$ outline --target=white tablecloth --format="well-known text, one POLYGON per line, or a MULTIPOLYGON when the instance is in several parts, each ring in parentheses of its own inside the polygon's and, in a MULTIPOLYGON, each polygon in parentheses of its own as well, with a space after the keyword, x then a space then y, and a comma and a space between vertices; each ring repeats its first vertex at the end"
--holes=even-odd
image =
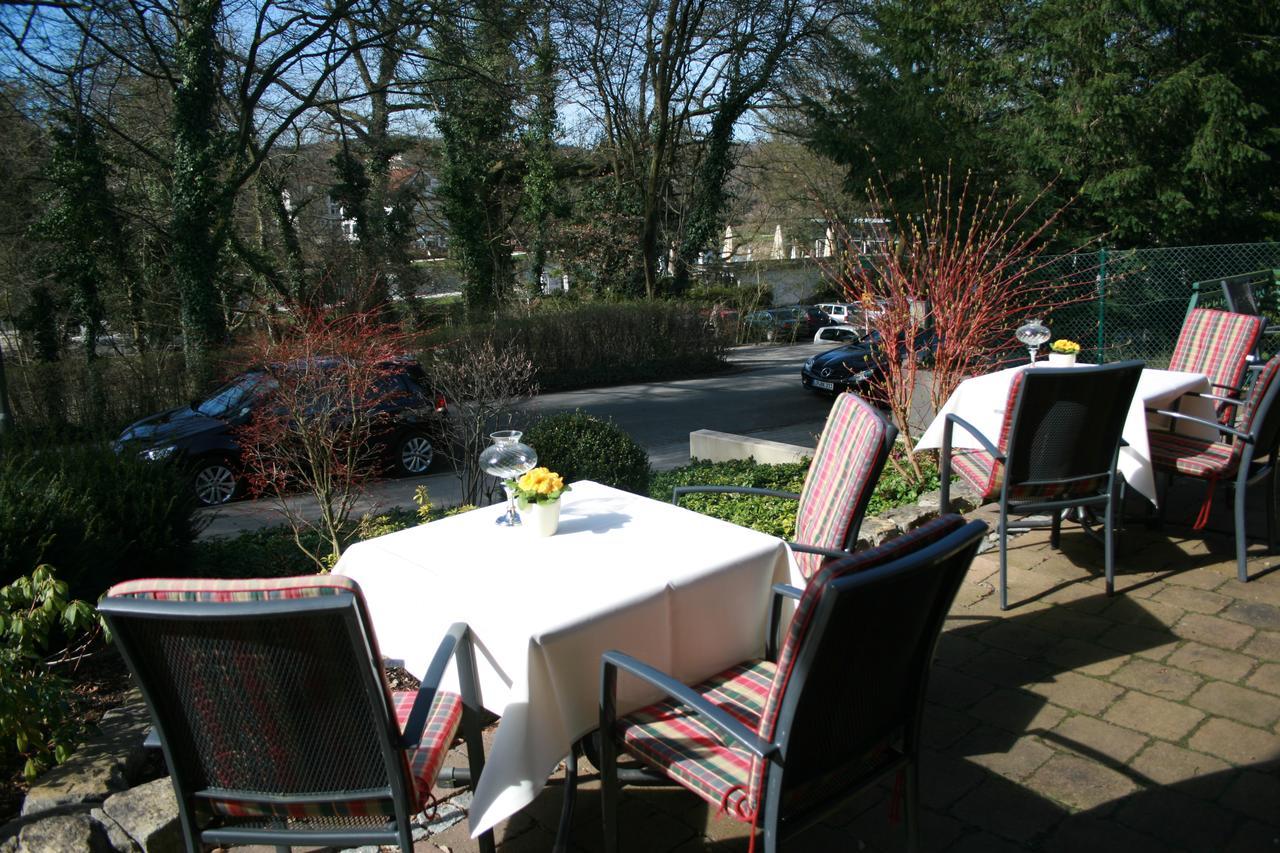
MULTIPOLYGON (((1149 447, 1147 408, 1168 409, 1173 402, 1189 392, 1209 392, 1209 381, 1204 374, 1146 368, 1142 372, 1122 433, 1128 446, 1122 447, 1117 467, 1129 485, 1155 503, 1157 498, 1149 447)), ((972 424, 993 443, 998 442, 1012 379, 1021 370, 1031 369, 1030 365, 1022 365, 965 380, 957 387, 916 445, 916 450, 942 447, 945 415, 954 413, 972 424)), ((1213 402, 1202 398, 1190 397, 1181 401, 1178 411, 1211 421, 1216 420, 1213 402)), ((953 447, 977 448, 981 445, 965 429, 953 428, 953 447)), ((1177 425, 1177 432, 1214 437, 1215 432, 1181 420, 1177 425)), ((1167 428, 1168 418, 1160 418, 1162 428, 1167 428)))
MULTIPOLYGON (((502 717, 471 807, 471 829, 476 835, 533 801, 573 742, 597 726, 600 656, 606 649, 621 649, 686 681, 696 681, 762 652, 771 584, 800 580, 785 544, 775 538, 663 503, 585 481, 564 495, 559 532, 548 539, 494 525, 501 508, 488 507, 351 546, 334 569, 358 581, 363 591, 382 653, 421 677, 444 630, 454 621, 467 621, 475 637, 482 704, 502 717)), ((619 710, 627 713, 657 697, 625 677, 619 679, 619 710)), ((456 674, 451 670, 448 683, 456 690, 456 674)))

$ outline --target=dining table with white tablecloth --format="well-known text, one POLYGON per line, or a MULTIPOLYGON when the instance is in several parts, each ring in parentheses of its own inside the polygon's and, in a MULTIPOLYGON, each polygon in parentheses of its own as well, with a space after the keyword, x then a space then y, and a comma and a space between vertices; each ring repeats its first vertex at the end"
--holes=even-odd
MULTIPOLYGON (((1156 503, 1157 494, 1148 438, 1149 429, 1175 429, 1179 432, 1213 438, 1218 434, 1203 426, 1156 415, 1151 410, 1177 408, 1180 412, 1213 422, 1216 418, 1214 401, 1194 394, 1210 393, 1210 382, 1204 374, 1151 368, 1143 368, 1122 432, 1123 441, 1117 468, 1129 487, 1156 503)), ((946 414, 955 414, 970 423, 994 443, 999 441, 1012 381, 1020 371, 1038 369, 1029 363, 966 379, 954 390, 916 444, 916 450, 942 447, 946 414)), ((953 428, 952 445, 959 448, 980 448, 979 442, 965 429, 953 428)))
MULTIPOLYGON (((597 727, 601 653, 620 649, 691 684, 743 660, 761 656, 773 583, 804 583, 784 542, 776 538, 672 505, 583 480, 564 493, 558 532, 542 539, 526 529, 495 524, 502 507, 481 508, 350 546, 334 569, 360 584, 382 654, 420 678, 440 637, 452 622, 467 622, 474 638, 481 705, 501 717, 470 807, 471 833, 478 834, 532 802, 573 743, 597 727)), ((623 679, 619 686, 619 710, 624 714, 659 698, 651 688, 623 679)), ((448 673, 445 684, 456 690, 456 672, 448 673)))

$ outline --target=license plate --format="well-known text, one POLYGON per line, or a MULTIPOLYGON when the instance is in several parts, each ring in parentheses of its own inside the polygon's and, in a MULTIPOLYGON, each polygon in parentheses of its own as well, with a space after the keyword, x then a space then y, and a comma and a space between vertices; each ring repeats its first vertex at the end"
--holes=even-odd
POLYGON ((816 379, 812 381, 813 386, 825 390, 834 390, 834 384, 831 382, 816 379))

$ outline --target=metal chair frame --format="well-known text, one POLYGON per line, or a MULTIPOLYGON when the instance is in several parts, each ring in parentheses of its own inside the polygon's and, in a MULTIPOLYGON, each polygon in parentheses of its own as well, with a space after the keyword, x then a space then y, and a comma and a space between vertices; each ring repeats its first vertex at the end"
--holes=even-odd
MULTIPOLYGON (((404 750, 418 746, 440 681, 451 659, 456 656, 463 704, 462 730, 467 746, 471 778, 478 779, 484 765, 473 652, 466 623, 454 623, 445 634, 421 683, 403 733, 387 707, 383 672, 377 660, 367 623, 355 596, 346 591, 312 598, 236 602, 170 601, 124 597, 103 599, 98 607, 151 712, 154 729, 148 740, 158 738, 174 788, 185 846, 194 853, 204 844, 220 845, 270 844, 286 850, 290 845, 324 845, 397 844, 405 851, 411 851, 414 784, 406 773, 404 750), (183 769, 190 764, 176 751, 183 740, 177 722, 160 713, 151 673, 139 668, 141 648, 132 628, 138 621, 155 620, 195 623, 208 620, 247 621, 304 615, 339 616, 352 647, 369 663, 356 674, 371 708, 380 711, 384 724, 376 734, 389 785, 383 788, 316 795, 269 795, 247 790, 200 789, 183 769), (195 804, 208 798, 280 806, 376 799, 389 799, 395 812, 384 827, 289 829, 224 826, 198 827, 195 804)), ((492 831, 482 834, 479 847, 487 853, 494 850, 492 831)))
MULTIPOLYGON (((951 464, 954 427, 959 426, 975 438, 996 464, 1004 466, 999 502, 999 520, 997 530, 999 542, 999 597, 1001 610, 1008 610, 1007 583, 1007 540, 1010 513, 1024 515, 1048 510, 1052 512, 1050 543, 1056 549, 1059 545, 1063 511, 1075 508, 1101 507, 1103 512, 1105 590, 1107 595, 1114 594, 1114 529, 1118 487, 1123 483, 1116 470, 1120 448, 1124 445, 1121 434, 1125 417, 1117 416, 1115 422, 1115 442, 1107 469, 1060 479, 1013 481, 1010 460, 1017 460, 1020 449, 1020 427, 1023 421, 1023 401, 1026 397, 1028 384, 1039 377, 1050 378, 1066 375, 1084 377, 1112 374, 1123 371, 1132 371, 1132 386, 1125 402, 1126 412, 1143 366, 1141 361, 1128 361, 1105 365, 1056 368, 1037 368, 1025 375, 1013 405, 1014 412, 1008 433, 1008 447, 1002 451, 973 425, 955 414, 946 415, 940 459, 940 505, 944 513, 950 509, 951 464), (1052 500, 1037 498, 1015 500, 1010 496, 1016 487, 1063 485, 1103 478, 1107 481, 1105 491, 1092 495, 1052 500)), ((1018 527, 1038 526, 1028 523, 1018 527)))
MULTIPOLYGON (((783 840, 827 817, 869 787, 896 772, 905 771, 905 813, 908 850, 917 850, 920 814, 918 764, 921 725, 930 667, 943 622, 988 526, 974 520, 924 548, 878 566, 833 579, 819 601, 781 701, 774 740, 767 740, 678 680, 622 652, 611 651, 602 656, 600 714, 600 764, 605 850, 614 853, 618 846, 617 796, 619 779, 615 738, 617 681, 619 670, 649 683, 708 721, 732 743, 768 762, 759 819, 766 853, 775 853, 783 840), (903 716, 890 731, 871 733, 870 741, 900 735, 888 755, 850 781, 839 795, 821 804, 807 803, 788 811, 783 804, 788 758, 796 720, 806 701, 817 702, 823 697, 805 696, 810 674, 821 654, 830 653, 823 643, 829 628, 842 620, 842 609, 861 596, 874 595, 876 586, 900 581, 910 574, 934 572, 945 566, 945 572, 918 636, 919 645, 910 663, 914 686, 903 699, 903 716)), ((774 585, 766 649, 771 658, 776 654, 783 598, 800 599, 802 590, 783 584, 774 585)))
MULTIPOLYGON (((1276 397, 1280 390, 1280 379, 1273 379, 1255 410, 1250 430, 1246 432, 1218 422, 1212 422, 1176 411, 1162 410, 1158 413, 1177 420, 1193 422, 1216 430, 1222 435, 1243 443, 1242 454, 1234 481, 1234 504, 1233 509, 1238 581, 1248 582, 1247 558, 1246 499, 1248 487, 1267 480, 1266 505, 1267 541, 1269 550, 1275 550, 1277 543, 1276 516, 1278 503, 1277 490, 1280 486, 1280 479, 1277 475, 1277 453, 1280 449, 1280 409, 1273 410, 1276 397)), ((1178 476, 1187 476, 1174 470, 1164 469, 1170 480, 1178 476)), ((1167 501, 1161 503, 1163 509, 1167 501)))

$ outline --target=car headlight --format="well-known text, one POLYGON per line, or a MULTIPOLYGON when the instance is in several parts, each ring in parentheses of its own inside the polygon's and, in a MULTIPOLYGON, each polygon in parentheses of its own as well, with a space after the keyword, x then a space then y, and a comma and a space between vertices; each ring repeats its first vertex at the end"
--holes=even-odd
POLYGON ((811 357, 804 362, 803 368, 806 370, 810 370, 816 360, 816 356, 811 357))
POLYGON ((139 453, 139 458, 148 461, 158 461, 166 459, 176 451, 177 445, 169 445, 150 448, 139 453))

